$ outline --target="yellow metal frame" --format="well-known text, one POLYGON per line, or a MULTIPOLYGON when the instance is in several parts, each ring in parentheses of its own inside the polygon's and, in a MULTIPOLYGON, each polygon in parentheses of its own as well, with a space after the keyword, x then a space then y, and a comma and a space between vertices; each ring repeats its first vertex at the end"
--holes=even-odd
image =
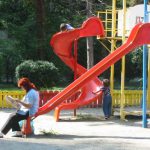
MULTIPOLYGON (((97 11, 98 17, 105 16, 102 18, 106 34, 106 38, 105 36, 104 38, 111 41, 111 48, 110 50, 106 49, 109 51, 113 52, 116 48, 116 41, 121 40, 123 44, 124 43, 126 39, 125 35, 126 33, 126 10, 127 12, 126 4, 126 0, 123 0, 123 33, 122 37, 116 37, 117 29, 116 24, 118 20, 117 19, 118 9, 117 11, 116 4, 116 0, 112 0, 112 10, 108 10, 101 12, 97 11)), ((121 81, 120 106, 120 113, 121 119, 125 119, 124 118, 126 112, 124 108, 125 107, 127 102, 126 97, 127 99, 125 88, 125 55, 122 59, 122 64, 121 77, 121 81)), ((111 66, 110 81, 111 85, 111 89, 113 100, 113 106, 117 105, 116 104, 114 90, 114 65, 111 66)), ((148 97, 147 104, 148 108, 150 108, 150 70, 150 59, 148 59, 148 86, 147 99, 148 97)), ((150 51, 148 54, 148 58, 150 58, 150 51)), ((105 47, 106 47, 108 47, 103 44, 101 44, 105 47)), ((102 39, 99 40, 103 40, 103 37, 102 39)), ((150 50, 150 47, 149 48, 150 50)))
MULTIPOLYGON (((121 79, 121 102, 120 113, 121 119, 125 118, 123 117, 124 115, 123 114, 125 102, 125 96, 124 92, 125 82, 125 56, 123 56, 122 60, 122 64, 121 79)), ((123 0, 123 30, 122 43, 126 42, 125 41, 126 26, 126 0, 123 0)))

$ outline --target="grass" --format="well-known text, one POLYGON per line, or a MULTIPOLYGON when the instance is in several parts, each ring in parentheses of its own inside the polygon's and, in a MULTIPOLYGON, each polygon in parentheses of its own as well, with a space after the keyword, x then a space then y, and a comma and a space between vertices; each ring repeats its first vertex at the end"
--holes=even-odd
POLYGON ((87 115, 83 114, 85 115, 80 114, 76 116, 76 120, 81 121, 96 121, 100 120, 100 118, 92 116, 93 115, 87 115))
POLYGON ((58 133, 52 129, 50 131, 42 130, 41 133, 47 136, 51 136, 58 135, 58 133))
POLYGON ((1 83, 0 86, 0 90, 5 90, 9 91, 20 90, 18 87, 13 84, 7 84, 1 83))
MULTIPOLYGON (((142 82, 141 78, 135 78, 133 79, 127 80, 125 83, 125 90, 142 90, 142 82)), ((120 90, 121 86, 121 81, 117 81, 119 80, 115 81, 114 82, 114 89, 119 90, 120 90)))
MULTIPOLYGON (((1 83, 0 86, 0 90, 7 91, 13 91, 18 90, 16 91, 21 90, 21 89, 16 86, 18 85, 11 84, 7 84, 1 83)), ((48 90, 59 91, 63 89, 65 87, 52 87, 50 88, 42 88, 39 90, 48 90)))
MULTIPOLYGON (((125 90, 141 90, 142 88, 142 80, 139 78, 135 78, 130 80, 128 82, 128 79, 125 83, 125 90)), ((21 90, 16 86, 18 85, 12 84, 1 83, 0 86, 0 90, 5 90, 9 91, 16 90, 21 90)), ((47 90, 60 91, 64 89, 66 87, 61 86, 60 88, 60 86, 58 87, 54 86, 56 87, 44 88, 39 89, 42 90, 47 90)), ((114 89, 119 90, 120 90, 121 86, 121 81, 117 80, 115 81, 114 82, 114 89)))
POLYGON ((40 90, 49 90, 56 91, 60 91, 64 89, 64 87, 54 87, 50 88, 43 88, 40 90))

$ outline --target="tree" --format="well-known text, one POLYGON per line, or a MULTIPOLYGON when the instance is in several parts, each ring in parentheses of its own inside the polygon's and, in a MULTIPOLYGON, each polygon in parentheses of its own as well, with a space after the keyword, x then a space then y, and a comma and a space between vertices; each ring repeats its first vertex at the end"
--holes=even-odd
MULTIPOLYGON (((93 46, 93 37, 87 37, 87 69, 89 69, 94 65, 94 61, 93 46)), ((92 15, 92 3, 93 5, 92 0, 86 0, 87 4, 87 9, 86 7, 87 11, 87 18, 91 17, 92 15)))
POLYGON ((16 78, 17 80, 23 77, 25 77, 29 78, 32 82, 37 83, 35 84, 39 87, 46 87, 44 88, 55 86, 57 82, 57 85, 60 80, 58 80, 58 75, 59 71, 58 68, 56 68, 54 64, 50 62, 46 61, 37 61, 27 60, 29 61, 25 61, 20 64, 16 67, 16 78))
POLYGON ((44 55, 45 49, 45 13, 44 0, 35 0, 36 17, 37 31, 36 29, 37 39, 37 51, 39 58, 40 60, 41 58, 41 60, 45 58, 44 56, 45 54, 44 55))
MULTIPOLYGON (((87 16, 96 15, 96 11, 104 10, 107 8, 111 8, 112 1, 108 0, 72 0, 0 0, 0 30, 6 31, 7 35, 7 39, 0 40, 0 69, 1 77, 12 76, 11 79, 14 75, 14 69, 17 65, 26 60, 47 60, 53 62, 59 69, 63 77, 68 77, 63 79, 66 81, 72 81, 72 74, 71 70, 67 68, 63 62, 53 53, 52 49, 49 45, 49 42, 53 34, 59 31, 59 26, 62 22, 69 23, 76 28, 81 27, 81 24, 86 20, 87 16), (8 70, 7 68, 3 66, 7 66, 8 70)), ((99 50, 100 44, 96 44, 96 40, 91 41, 91 37, 87 39, 88 44, 86 49, 86 40, 84 39, 79 41, 78 46, 78 62, 85 67, 91 68, 95 62, 96 63, 104 57, 106 56, 106 52, 101 48, 101 51, 99 50), (90 49, 94 44, 94 53, 99 55, 95 55, 93 60, 93 50, 90 49)), ((122 0, 117 0, 117 6, 122 8, 122 0)), ((127 0, 127 4, 135 4, 135 0, 131 0, 127 0)), ((140 68, 138 63, 136 67, 140 68)), ((138 2, 141 0, 136 0, 138 2)))

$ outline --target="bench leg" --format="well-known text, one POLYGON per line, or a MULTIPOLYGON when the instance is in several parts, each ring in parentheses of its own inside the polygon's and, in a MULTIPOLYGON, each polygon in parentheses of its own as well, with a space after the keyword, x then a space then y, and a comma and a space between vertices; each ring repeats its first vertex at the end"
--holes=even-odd
POLYGON ((24 121, 22 128, 22 133, 26 136, 32 133, 33 131, 32 132, 31 122, 31 118, 26 118, 28 119, 24 121))

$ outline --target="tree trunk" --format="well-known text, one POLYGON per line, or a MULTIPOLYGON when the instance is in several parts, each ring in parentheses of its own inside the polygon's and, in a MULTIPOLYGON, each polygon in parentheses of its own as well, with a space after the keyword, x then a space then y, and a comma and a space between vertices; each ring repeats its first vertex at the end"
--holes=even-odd
POLYGON ((44 0, 35 0, 36 15, 37 31, 37 51, 39 59, 42 59, 40 60, 44 59, 44 53, 45 49, 44 51, 45 47, 44 49, 45 45, 45 30, 44 26, 45 22, 45 15, 44 10, 45 12, 44 7, 44 0))
MULTIPOLYGON (((87 69, 89 69, 94 65, 94 61, 93 46, 93 37, 88 37, 87 40, 87 69)), ((87 0, 87 9, 86 7, 87 11, 87 17, 88 19, 91 15, 92 17, 92 0, 87 0)))

